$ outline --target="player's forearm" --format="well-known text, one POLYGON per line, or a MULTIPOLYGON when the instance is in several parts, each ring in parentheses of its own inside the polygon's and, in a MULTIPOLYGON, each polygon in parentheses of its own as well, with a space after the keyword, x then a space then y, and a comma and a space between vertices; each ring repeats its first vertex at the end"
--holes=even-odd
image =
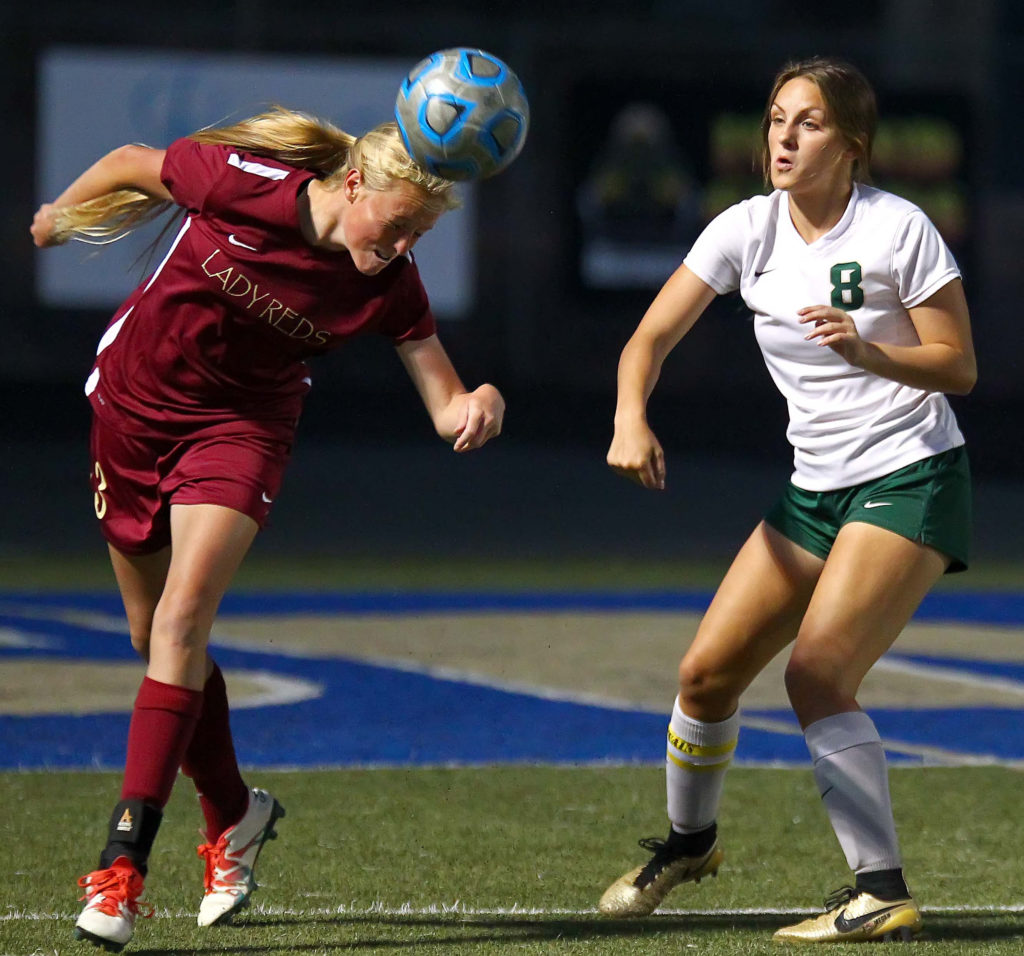
POLYGON ((970 392, 977 380, 977 368, 973 354, 967 354, 945 343, 932 343, 913 346, 901 346, 867 343, 864 361, 860 363, 862 368, 873 373, 908 386, 929 391, 962 395, 970 392))
POLYGON ((616 423, 646 420, 647 403, 659 378, 663 357, 659 355, 654 342, 642 334, 636 334, 627 344, 620 357, 617 380, 617 400, 614 418, 616 423))
POLYGON ((164 151, 136 145, 126 145, 112 151, 101 158, 78 177, 53 201, 55 207, 65 207, 98 198, 121 189, 135 189, 154 197, 167 200, 171 199, 170 194, 159 178, 164 151))
POLYGON ((648 400, 660 376, 662 365, 670 352, 690 330, 716 295, 715 290, 682 264, 661 289, 621 354, 618 370, 618 399, 615 421, 644 419, 648 400))

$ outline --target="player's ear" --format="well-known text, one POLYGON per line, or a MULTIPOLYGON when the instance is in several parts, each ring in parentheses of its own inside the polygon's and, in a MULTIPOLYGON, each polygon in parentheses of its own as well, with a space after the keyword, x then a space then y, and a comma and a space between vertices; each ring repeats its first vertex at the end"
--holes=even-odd
POLYGON ((863 148, 856 142, 846 138, 846 148, 843 154, 845 158, 855 163, 863 159, 863 148))
POLYGON ((354 202, 362 185, 362 179, 360 171, 354 168, 347 172, 343 181, 343 187, 345 198, 350 202, 354 202))

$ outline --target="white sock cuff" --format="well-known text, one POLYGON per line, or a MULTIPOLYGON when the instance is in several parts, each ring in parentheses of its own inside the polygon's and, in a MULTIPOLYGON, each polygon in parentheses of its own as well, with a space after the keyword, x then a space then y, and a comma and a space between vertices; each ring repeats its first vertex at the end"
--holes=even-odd
POLYGON ((682 711, 677 697, 675 701, 669 727, 673 733, 688 743, 701 747, 713 747, 736 742, 740 725, 740 714, 738 709, 735 713, 721 722, 706 722, 697 720, 686 715, 682 711))
POLYGON ((837 714, 824 718, 809 725, 804 732, 805 740, 813 762, 850 748, 865 744, 876 743, 881 745, 881 738, 871 718, 861 710, 837 714))

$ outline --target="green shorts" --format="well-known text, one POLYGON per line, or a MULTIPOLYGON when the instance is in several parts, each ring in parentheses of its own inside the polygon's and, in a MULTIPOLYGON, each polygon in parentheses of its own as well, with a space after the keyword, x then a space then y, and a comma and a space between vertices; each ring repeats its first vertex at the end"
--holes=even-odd
POLYGON ((906 538, 928 545, 951 559, 946 573, 967 569, 971 523, 971 483, 968 459, 965 448, 961 446, 911 464, 882 477, 852 487, 823 492, 806 491, 790 483, 782 497, 766 514, 765 521, 785 537, 822 559, 827 557, 841 527, 850 522, 868 523, 894 532, 906 538))

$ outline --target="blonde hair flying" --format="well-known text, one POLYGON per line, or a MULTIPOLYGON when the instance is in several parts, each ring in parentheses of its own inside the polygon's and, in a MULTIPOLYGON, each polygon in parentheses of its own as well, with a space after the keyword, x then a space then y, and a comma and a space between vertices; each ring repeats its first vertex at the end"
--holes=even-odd
MULTIPOLYGON (((426 172, 409 157, 395 122, 385 122, 358 138, 315 116, 274 105, 267 111, 231 125, 201 129, 187 137, 199 143, 231 145, 245 151, 316 173, 328 189, 339 188, 349 169, 359 169, 367 188, 384 191, 399 180, 411 183, 425 194, 427 207, 442 213, 459 206, 453 183, 426 172)), ((72 239, 97 244, 111 243, 175 206, 134 189, 121 189, 91 200, 58 209, 55 213, 53 237, 58 243, 72 239)))

